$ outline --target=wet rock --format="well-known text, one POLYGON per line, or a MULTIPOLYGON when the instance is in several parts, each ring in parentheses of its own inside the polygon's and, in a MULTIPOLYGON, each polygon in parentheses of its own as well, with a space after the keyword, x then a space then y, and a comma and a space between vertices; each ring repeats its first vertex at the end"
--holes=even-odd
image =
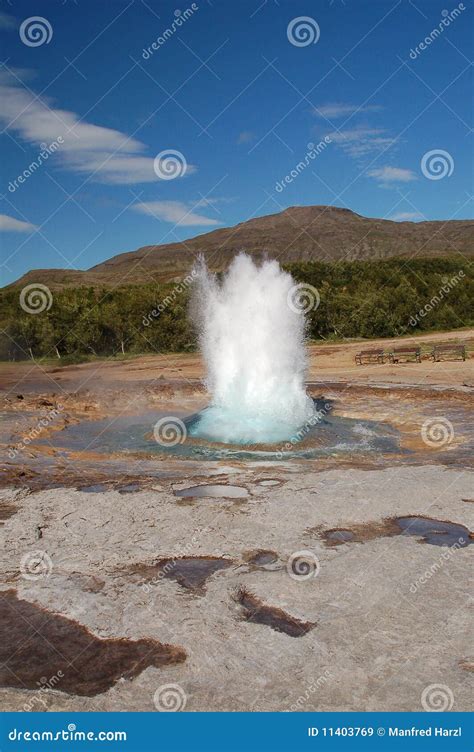
POLYGON ((260 569, 269 570, 279 568, 278 559, 278 555, 274 550, 257 549, 259 550, 245 552, 243 556, 245 562, 249 564, 252 569, 260 569))
POLYGON ((66 693, 84 696, 92 696, 108 691, 120 678, 133 679, 149 666, 160 667, 183 662, 186 658, 186 652, 180 647, 164 644, 152 639, 133 640, 122 638, 101 639, 77 622, 19 598, 15 590, 11 589, 0 593, 0 686, 36 690, 46 681, 44 677, 61 677, 54 688, 66 693))
POLYGON ((466 547, 474 542, 473 534, 462 524, 414 515, 409 515, 404 517, 390 518, 375 522, 361 523, 343 528, 336 528, 320 532, 327 546, 335 546, 352 542, 362 543, 379 538, 396 536, 400 535, 417 537, 421 540, 417 542, 440 546, 451 546, 466 547))
POLYGON ((233 564, 233 560, 217 557, 202 557, 162 558, 152 565, 135 564, 128 568, 130 572, 140 575, 142 579, 157 582, 162 579, 173 579, 183 588, 199 594, 204 594, 207 580, 218 571, 229 567, 233 564))
POLYGON ((268 626, 277 631, 282 632, 292 637, 301 637, 316 626, 316 623, 302 621, 288 614, 280 608, 264 604, 259 598, 244 588, 240 588, 236 596, 236 600, 243 608, 243 615, 246 621, 268 626))

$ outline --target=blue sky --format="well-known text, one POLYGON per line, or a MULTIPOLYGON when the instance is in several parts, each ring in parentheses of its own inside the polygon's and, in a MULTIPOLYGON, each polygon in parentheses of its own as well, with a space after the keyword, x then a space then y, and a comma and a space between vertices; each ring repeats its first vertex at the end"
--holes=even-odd
POLYGON ((117 253, 152 244, 176 241, 295 205, 335 204, 367 216, 404 220, 472 218, 472 1, 458 3, 434 0, 326 0, 307 2, 295 0, 199 0, 195 3, 142 0, 33 0, 0 3, 1 66, 0 71, 1 186, 0 227, 3 285, 32 268, 87 268, 117 253))

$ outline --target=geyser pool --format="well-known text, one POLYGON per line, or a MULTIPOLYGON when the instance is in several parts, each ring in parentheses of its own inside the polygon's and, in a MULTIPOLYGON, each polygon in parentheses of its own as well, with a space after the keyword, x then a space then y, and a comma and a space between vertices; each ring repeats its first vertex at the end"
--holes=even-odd
POLYGON ((282 442, 291 439, 306 425, 311 426, 314 421, 315 408, 304 387, 306 360, 304 341, 305 316, 297 304, 298 287, 290 275, 282 270, 276 261, 265 261, 258 267, 248 255, 240 254, 235 257, 221 282, 209 272, 203 261, 199 262, 192 300, 192 316, 199 329, 199 340, 207 372, 206 383, 211 399, 210 404, 193 423, 189 433, 211 441, 232 444, 262 444, 282 442))

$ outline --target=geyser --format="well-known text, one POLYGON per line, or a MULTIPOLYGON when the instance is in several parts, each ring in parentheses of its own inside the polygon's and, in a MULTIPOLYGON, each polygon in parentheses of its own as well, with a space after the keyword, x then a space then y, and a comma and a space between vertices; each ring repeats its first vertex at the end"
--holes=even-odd
POLYGON ((276 261, 265 261, 258 267, 248 255, 240 254, 234 260, 221 282, 209 272, 203 260, 198 264, 196 281, 193 292, 191 312, 199 331, 199 339, 207 370, 206 384, 212 401, 190 428, 191 435, 200 436, 212 441, 236 444, 256 444, 281 442, 300 438, 299 432, 305 425, 312 426, 315 409, 304 388, 306 361, 304 342, 305 317, 296 304, 298 289, 290 275, 282 270, 276 261))

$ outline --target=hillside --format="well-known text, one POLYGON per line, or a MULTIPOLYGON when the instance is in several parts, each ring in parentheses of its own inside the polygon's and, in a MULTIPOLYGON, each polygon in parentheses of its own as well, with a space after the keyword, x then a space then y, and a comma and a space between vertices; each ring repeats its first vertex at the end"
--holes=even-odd
POLYGON ((225 269, 234 255, 242 249, 256 257, 274 257, 285 263, 304 261, 375 260, 397 257, 429 257, 461 254, 465 257, 474 255, 474 220, 456 220, 415 222, 397 222, 381 219, 366 218, 347 209, 324 206, 302 206, 289 208, 279 213, 248 220, 230 228, 222 228, 179 243, 144 246, 135 251, 122 253, 86 271, 55 269, 41 269, 30 271, 13 285, 23 285, 35 282, 46 284, 52 289, 83 285, 114 285, 178 279, 189 272, 197 255, 203 253, 211 269, 217 271, 225 269))

